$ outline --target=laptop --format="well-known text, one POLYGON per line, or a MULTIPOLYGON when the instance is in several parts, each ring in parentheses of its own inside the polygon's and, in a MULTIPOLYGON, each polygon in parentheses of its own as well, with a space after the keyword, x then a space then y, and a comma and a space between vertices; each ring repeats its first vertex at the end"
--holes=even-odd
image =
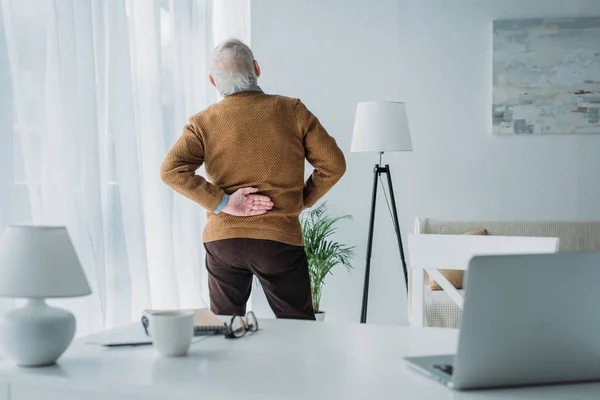
POLYGON ((577 252, 537 255, 478 256, 472 259, 469 266, 457 353, 450 355, 405 358, 409 366, 453 389, 460 390, 593 381, 600 381, 600 253, 577 252))

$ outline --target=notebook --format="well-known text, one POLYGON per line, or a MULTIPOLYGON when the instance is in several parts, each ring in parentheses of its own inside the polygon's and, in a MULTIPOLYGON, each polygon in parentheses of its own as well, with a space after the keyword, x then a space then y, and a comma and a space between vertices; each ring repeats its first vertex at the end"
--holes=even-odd
MULTIPOLYGON (((152 345, 151 338, 147 336, 141 322, 137 322, 128 325, 105 331, 85 337, 83 341, 87 344, 99 345, 107 347, 134 346, 152 345)), ((208 309, 204 308, 194 310, 195 337, 192 342, 198 341, 207 336, 225 332, 226 328, 223 321, 208 309)), ((165 310, 146 310, 146 314, 165 310)))

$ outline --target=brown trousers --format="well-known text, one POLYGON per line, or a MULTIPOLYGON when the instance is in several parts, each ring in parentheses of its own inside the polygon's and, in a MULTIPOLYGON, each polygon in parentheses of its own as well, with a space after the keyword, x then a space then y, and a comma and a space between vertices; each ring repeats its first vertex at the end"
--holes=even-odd
POLYGON ((310 320, 315 319, 312 303, 307 258, 303 247, 293 246, 275 241, 254 239, 228 239, 205 243, 206 265, 209 277, 209 291, 212 311, 219 315, 244 315, 252 287, 253 275, 257 277, 263 288, 270 306, 277 318, 305 319, 310 320))

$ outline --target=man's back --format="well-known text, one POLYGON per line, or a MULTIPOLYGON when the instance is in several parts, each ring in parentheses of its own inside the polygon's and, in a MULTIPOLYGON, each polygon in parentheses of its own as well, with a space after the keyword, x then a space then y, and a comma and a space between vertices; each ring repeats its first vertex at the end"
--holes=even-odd
MULTIPOLYGON (((298 217, 304 207, 311 207, 345 172, 345 163, 343 154, 318 121, 299 100, 285 97, 265 94, 261 91, 247 91, 231 95, 192 117, 184 135, 188 132, 189 139, 175 145, 169 154, 177 154, 179 159, 194 158, 195 154, 186 158, 185 153, 197 153, 189 141, 197 141, 194 145, 200 147, 208 181, 230 195, 240 188, 253 187, 258 188, 260 194, 269 197, 274 204, 273 208, 266 214, 243 218, 222 213, 216 214, 209 208, 207 225, 204 232, 204 242, 235 238, 267 239, 298 246, 304 245, 298 217), (315 173, 304 185, 305 159, 315 166, 315 173)), ((165 180, 184 194, 196 200, 193 196, 178 189, 176 183, 178 176, 174 174, 165 180)), ((174 159, 172 163, 162 168, 173 168, 181 164, 174 159)))
POLYGON ((258 85, 260 67, 249 47, 237 39, 230 39, 218 45, 212 53, 209 80, 225 98, 194 116, 166 157, 161 169, 161 177, 173 189, 196 202, 209 212, 204 234, 211 311, 223 315, 245 315, 254 277, 260 281, 272 310, 278 318, 315 319, 308 261, 303 245, 304 241, 298 217, 304 207, 312 207, 343 175, 346 167, 343 153, 315 116, 297 99, 264 94, 258 85), (315 169, 304 183, 305 158, 315 169), (195 173, 204 163, 206 178, 195 173))

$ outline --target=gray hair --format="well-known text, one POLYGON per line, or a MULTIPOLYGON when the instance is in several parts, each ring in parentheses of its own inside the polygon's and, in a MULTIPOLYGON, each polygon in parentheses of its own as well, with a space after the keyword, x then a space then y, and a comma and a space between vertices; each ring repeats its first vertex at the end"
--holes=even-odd
POLYGON ((257 84, 257 77, 254 65, 254 56, 250 48, 240 40, 236 39, 229 39, 218 45, 213 51, 210 58, 210 73, 213 78, 218 91, 223 95, 245 90, 257 84))

